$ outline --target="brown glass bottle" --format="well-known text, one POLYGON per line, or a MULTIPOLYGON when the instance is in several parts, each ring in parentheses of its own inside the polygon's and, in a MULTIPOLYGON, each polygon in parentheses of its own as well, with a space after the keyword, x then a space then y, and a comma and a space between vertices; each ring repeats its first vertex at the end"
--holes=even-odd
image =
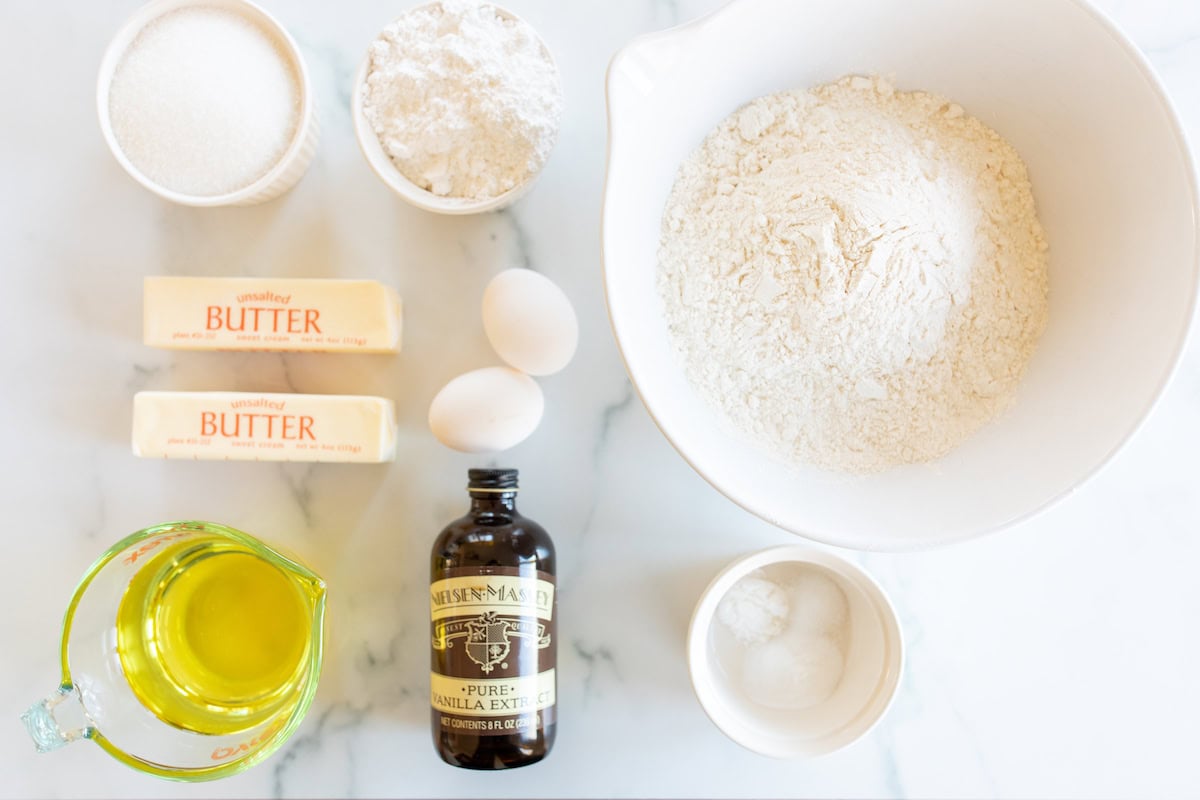
POLYGON ((440 757, 450 765, 485 770, 519 767, 541 761, 552 748, 556 730, 556 627, 555 550, 550 537, 540 525, 522 516, 516 509, 517 471, 513 469, 469 469, 470 513, 447 526, 436 539, 431 553, 431 695, 433 739, 440 757))

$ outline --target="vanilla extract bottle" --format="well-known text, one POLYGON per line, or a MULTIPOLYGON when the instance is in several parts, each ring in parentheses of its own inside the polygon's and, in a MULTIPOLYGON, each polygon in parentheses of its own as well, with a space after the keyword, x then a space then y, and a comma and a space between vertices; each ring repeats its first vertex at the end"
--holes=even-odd
POLYGON ((524 766, 542 760, 553 746, 556 730, 556 616, 555 549, 546 530, 517 511, 518 472, 514 469, 470 469, 468 491, 471 501, 469 513, 446 527, 434 543, 431 556, 431 714, 434 743, 441 758, 449 764, 470 769, 491 770, 524 766))

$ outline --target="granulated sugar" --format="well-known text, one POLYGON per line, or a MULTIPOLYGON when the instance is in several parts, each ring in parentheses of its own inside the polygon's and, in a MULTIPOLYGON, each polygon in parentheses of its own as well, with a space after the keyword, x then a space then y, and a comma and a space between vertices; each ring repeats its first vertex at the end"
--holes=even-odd
POLYGON ((941 457, 1008 406, 1047 319, 1046 248, 1025 166, 1015 150, 995 132, 944 98, 921 92, 899 92, 881 78, 850 77, 809 91, 786 92, 757 99, 724 120, 682 166, 664 213, 658 277, 669 326, 691 381, 733 424, 789 460, 836 470, 867 472, 941 457))
POLYGON ((109 108, 112 128, 123 154, 150 180, 170 190, 192 196, 216 196, 236 191, 253 183, 278 163, 294 136, 299 123, 300 89, 295 69, 277 41, 268 32, 237 13, 222 8, 201 6, 180 8, 155 19, 131 42, 111 81, 109 108))

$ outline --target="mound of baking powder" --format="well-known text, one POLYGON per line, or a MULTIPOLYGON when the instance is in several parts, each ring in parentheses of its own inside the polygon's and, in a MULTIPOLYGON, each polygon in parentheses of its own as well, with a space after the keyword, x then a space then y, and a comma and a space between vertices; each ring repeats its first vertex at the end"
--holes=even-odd
POLYGON ((995 132, 946 99, 923 92, 901 92, 882 79, 855 76, 807 91, 786 92, 754 100, 721 123, 681 167, 663 219, 658 281, 673 338, 693 384, 736 425, 790 460, 841 471, 868 472, 940 458, 1008 406, 1047 320, 1046 246, 1025 166, 1015 150, 995 132))
POLYGON ((563 104, 558 71, 533 29, 525 22, 499 14, 493 6, 467 0, 445 0, 414 9, 387 26, 371 46, 363 112, 383 147, 402 174, 412 182, 437 195, 478 200, 493 198, 524 183, 541 169, 554 145, 563 104))

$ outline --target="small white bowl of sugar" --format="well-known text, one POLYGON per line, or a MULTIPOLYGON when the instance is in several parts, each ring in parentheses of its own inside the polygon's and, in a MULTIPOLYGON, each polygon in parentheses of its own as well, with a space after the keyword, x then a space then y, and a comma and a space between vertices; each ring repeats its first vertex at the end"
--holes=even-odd
POLYGON ((273 199, 293 187, 304 174, 315 153, 319 132, 308 73, 296 42, 272 16, 248 0, 155 0, 133 13, 113 38, 102 60, 96 91, 100 128, 116 160, 141 185, 167 200, 190 206, 252 205, 273 199))
POLYGON ((693 688, 706 714, 727 736, 748 749, 775 758, 808 758, 833 752, 863 737, 885 713, 898 687, 903 665, 903 641, 895 612, 879 585, 856 565, 817 548, 788 545, 757 552, 735 561, 718 575, 701 596, 690 625, 687 650, 693 688))
POLYGON ((534 183, 556 142, 562 110, 562 88, 557 66, 544 42, 526 21, 499 6, 474 0, 441 0, 412 8, 385 26, 370 46, 354 78, 352 116, 359 145, 372 170, 395 193, 418 208, 442 214, 472 214, 501 209, 518 200, 534 183))

